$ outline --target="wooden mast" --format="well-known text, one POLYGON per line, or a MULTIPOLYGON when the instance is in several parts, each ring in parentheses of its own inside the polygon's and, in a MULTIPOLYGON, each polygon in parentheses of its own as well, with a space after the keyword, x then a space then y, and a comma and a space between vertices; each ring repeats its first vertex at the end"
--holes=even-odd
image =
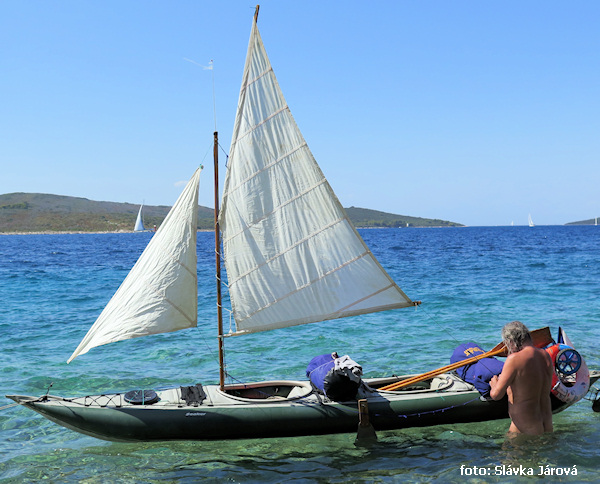
MULTIPOLYGON (((224 392, 225 382, 224 353, 223 317, 222 308, 221 278, 220 249, 220 227, 218 218, 219 214, 218 177, 218 132, 214 131, 214 145, 213 149, 214 165, 214 202, 215 206, 214 213, 215 243, 216 270, 217 288, 217 303, 218 325, 218 346, 219 368, 219 382, 220 390, 224 392)), ((256 5, 254 20, 256 22, 258 17, 259 5, 256 5)))
POLYGON ((220 251, 220 229, 218 217, 219 216, 218 173, 218 132, 214 131, 214 145, 213 149, 214 165, 214 202, 215 206, 214 213, 215 243, 216 271, 217 293, 218 334, 219 375, 219 383, 221 391, 224 391, 225 381, 224 356, 223 316, 222 311, 221 276, 220 251))

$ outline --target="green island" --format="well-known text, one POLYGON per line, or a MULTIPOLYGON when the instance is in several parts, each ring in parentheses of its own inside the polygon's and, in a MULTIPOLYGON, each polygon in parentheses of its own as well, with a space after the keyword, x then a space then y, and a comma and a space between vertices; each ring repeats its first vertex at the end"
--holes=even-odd
MULTIPOLYGON (((76 197, 34 193, 11 193, 0 195, 0 233, 91 232, 132 232, 139 208, 139 204, 97 201, 76 197)), ((462 224, 442 220, 413 217, 354 207, 350 207, 345 209, 355 226, 365 228, 426 227, 458 227, 462 224)), ((160 225, 170 210, 170 206, 153 206, 145 205, 143 211, 144 226, 149 229, 160 225)), ((198 223, 198 230, 214 230, 214 216, 212 208, 199 206, 198 223)))
POLYGON ((566 223, 565 225, 597 225, 598 219, 598 217, 595 217, 595 218, 578 221, 566 223))

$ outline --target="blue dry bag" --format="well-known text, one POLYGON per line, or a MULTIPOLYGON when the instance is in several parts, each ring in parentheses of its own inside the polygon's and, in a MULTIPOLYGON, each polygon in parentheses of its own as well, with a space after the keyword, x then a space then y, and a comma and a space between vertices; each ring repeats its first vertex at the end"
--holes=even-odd
POLYGON ((324 354, 313 358, 307 367, 306 374, 313 386, 332 400, 337 401, 349 401, 355 399, 360 383, 360 377, 352 381, 343 369, 335 369, 335 360, 332 354, 324 354))
MULTIPOLYGON (((503 362, 500 361, 493 357, 486 357, 474 363, 458 368, 456 371, 459 377, 465 381, 474 385, 477 390, 485 397, 489 397, 491 388, 489 382, 494 375, 498 375, 502 372, 503 362)), ((451 364, 460 361, 485 353, 476 343, 470 342, 459 345, 454 351, 450 359, 451 364)))

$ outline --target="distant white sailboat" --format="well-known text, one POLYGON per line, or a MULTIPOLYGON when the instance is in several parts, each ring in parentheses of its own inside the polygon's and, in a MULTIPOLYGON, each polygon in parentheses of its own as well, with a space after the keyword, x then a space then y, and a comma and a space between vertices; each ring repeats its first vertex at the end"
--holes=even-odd
POLYGON ((597 221, 597 217, 595 217, 595 224, 593 225, 597 226, 598 225, 597 221))
POLYGON ((532 219, 531 215, 529 213, 528 220, 529 227, 533 227, 535 226, 532 219))
POLYGON ((146 231, 145 230, 143 223, 143 215, 142 217, 143 204, 142 204, 139 209, 137 217, 134 228, 134 232, 146 231))

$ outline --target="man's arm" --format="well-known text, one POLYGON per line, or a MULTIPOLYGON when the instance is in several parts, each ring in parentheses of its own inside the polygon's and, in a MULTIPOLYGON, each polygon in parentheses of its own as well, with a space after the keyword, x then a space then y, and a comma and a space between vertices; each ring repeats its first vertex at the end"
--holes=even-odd
POLYGON ((552 385, 554 370, 554 363, 551 357, 546 351, 542 350, 547 364, 547 374, 546 381, 542 388, 541 407, 543 418, 544 432, 553 432, 552 411, 551 399, 549 397, 552 385), (548 398, 544 398, 543 394, 548 395, 548 398))
POLYGON ((509 355, 504 365, 500 376, 494 375, 489 383, 491 388, 490 395, 493 400, 499 400, 503 398, 506 393, 507 388, 509 387, 513 380, 516 372, 513 360, 514 360, 513 355, 509 355))

